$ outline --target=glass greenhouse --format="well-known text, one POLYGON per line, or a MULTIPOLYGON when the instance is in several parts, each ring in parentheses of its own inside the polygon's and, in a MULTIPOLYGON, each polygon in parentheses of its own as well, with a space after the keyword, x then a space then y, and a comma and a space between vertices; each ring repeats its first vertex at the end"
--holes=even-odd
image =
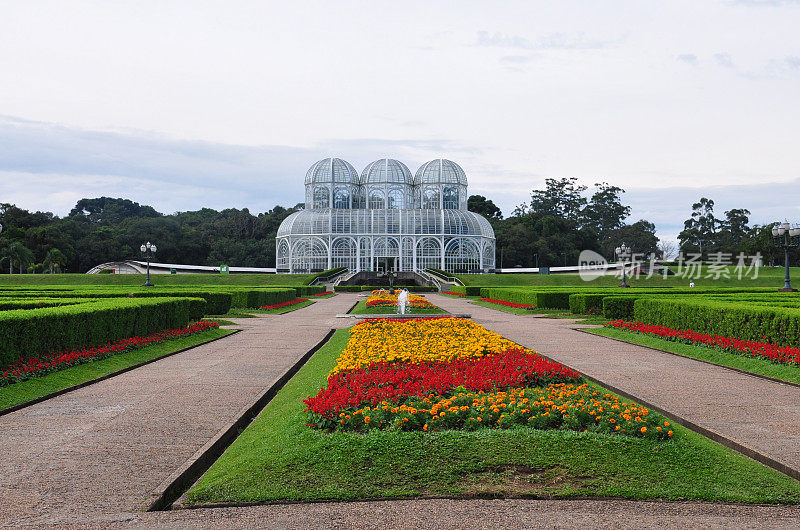
POLYGON ((315 272, 337 267, 346 267, 352 271, 420 271, 429 267, 460 273, 480 272, 495 268, 495 237, 492 227, 485 218, 467 210, 467 180, 465 172, 458 164, 446 159, 433 160, 422 165, 413 177, 405 163, 391 159, 382 159, 368 164, 361 174, 349 163, 339 158, 327 158, 312 165, 305 177, 305 209, 288 216, 280 226, 277 235, 277 271, 294 273, 315 272))

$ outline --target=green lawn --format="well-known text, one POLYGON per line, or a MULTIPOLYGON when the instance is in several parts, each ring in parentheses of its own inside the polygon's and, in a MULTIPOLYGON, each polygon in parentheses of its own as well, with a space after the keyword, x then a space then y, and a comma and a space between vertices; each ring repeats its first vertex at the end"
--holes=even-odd
MULTIPOLYGON (((392 314, 397 313, 396 309, 383 307, 384 308, 368 308, 366 305, 366 301, 360 300, 350 312, 350 314, 392 314)), ((416 309, 406 308, 406 314, 418 315, 419 314, 447 314, 447 312, 435 306, 433 308, 423 309, 416 309)))
POLYGON ((681 355, 743 370, 749 372, 795 383, 800 383, 800 367, 776 363, 764 358, 758 358, 730 353, 709 346, 687 344, 668 340, 631 331, 614 328, 599 328, 586 331, 596 334, 622 340, 632 343, 664 350, 681 355))
POLYGON ((173 339, 109 357, 98 361, 75 366, 43 376, 0 388, 0 410, 56 392, 60 390, 92 380, 143 362, 153 360, 186 348, 194 346, 231 334, 233 330, 212 329, 198 334, 173 339))
MULTIPOLYGON (((520 286, 571 286, 606 287, 619 285, 620 279, 613 276, 603 276, 590 281, 585 281, 577 274, 553 274, 549 275, 527 274, 474 274, 457 276, 466 285, 487 286, 505 286, 509 287, 520 286)), ((747 278, 737 279, 733 267, 728 267, 731 278, 721 278, 717 280, 706 278, 694 279, 697 288, 720 287, 775 287, 776 290, 783 286, 784 269, 780 267, 763 267, 759 269, 758 276, 755 280, 747 278)), ((666 278, 655 276, 647 280, 643 275, 638 279, 628 277, 628 283, 633 287, 688 287, 691 280, 674 275, 666 278)), ((800 268, 792 268, 790 274, 800 282, 800 268)), ((703 266, 703 275, 707 273, 707 266, 703 266)), ((677 267, 671 268, 677 272, 677 267)))
POLYGON ((574 314, 567 310, 563 310, 546 308, 537 308, 531 309, 515 308, 494 303, 480 301, 478 297, 460 297, 470 301, 471 303, 485 307, 518 315, 541 315, 546 318, 557 318, 576 319, 577 323, 586 324, 606 324, 609 320, 601 316, 574 314))
MULTIPOLYGON (((152 284, 166 286, 258 286, 265 287, 306 285, 315 275, 303 274, 178 274, 174 275, 164 274, 151 275, 152 284)), ((74 286, 113 286, 117 285, 140 286, 145 282, 145 275, 131 274, 51 274, 0 274, 0 286, 45 286, 49 285, 74 286)))
POLYGON ((310 299, 309 300, 288 306, 274 309, 267 310, 259 309, 248 310, 248 313, 255 314, 269 314, 278 315, 283 314, 288 312, 306 307, 313 304, 315 301, 310 299))
POLYGON ((800 483, 684 428, 674 426, 676 438, 665 443, 641 439, 559 431, 537 431, 525 428, 500 431, 413 433, 374 431, 365 434, 319 432, 307 427, 301 399, 318 391, 348 339, 348 330, 340 330, 317 352, 189 492, 188 503, 344 500, 425 496, 529 496, 542 497, 609 496, 636 499, 681 499, 757 503, 800 503, 800 483))

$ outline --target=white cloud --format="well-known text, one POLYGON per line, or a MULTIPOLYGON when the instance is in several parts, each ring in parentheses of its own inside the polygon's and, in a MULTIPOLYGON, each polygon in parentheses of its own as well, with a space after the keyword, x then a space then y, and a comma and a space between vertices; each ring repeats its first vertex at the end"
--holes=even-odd
POLYGON ((694 54, 679 54, 676 58, 677 60, 696 67, 699 63, 698 57, 694 54))

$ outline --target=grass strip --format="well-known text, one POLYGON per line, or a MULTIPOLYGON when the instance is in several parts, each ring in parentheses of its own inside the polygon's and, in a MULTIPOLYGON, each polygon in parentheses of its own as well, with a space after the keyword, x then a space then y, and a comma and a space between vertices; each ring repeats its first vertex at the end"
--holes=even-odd
POLYGON ((279 308, 271 309, 267 310, 261 309, 256 309, 248 311, 252 314, 266 314, 279 315, 303 308, 313 304, 316 300, 306 300, 306 301, 279 308))
POLYGON ((451 431, 435 433, 372 431, 367 434, 321 432, 307 428, 301 399, 317 392, 347 342, 348 330, 340 330, 317 352, 189 492, 188 503, 349 500, 430 496, 511 496, 556 497, 593 496, 639 499, 680 499, 756 503, 800 503, 800 483, 674 423, 675 439, 665 442, 606 435, 520 428, 511 430, 451 431))
POLYGON ((160 358, 183 349, 195 346, 231 334, 234 330, 213 329, 185 337, 180 337, 119 354, 97 361, 78 365, 42 376, 0 388, 0 412, 11 407, 46 396, 53 393, 103 377, 138 364, 160 358))
POLYGON ((632 331, 606 327, 584 330, 594 334, 621 340, 630 343, 654 348, 687 357, 710 362, 715 364, 785 381, 800 384, 800 367, 791 365, 776 363, 762 357, 753 357, 731 353, 707 346, 682 343, 639 333, 632 331))

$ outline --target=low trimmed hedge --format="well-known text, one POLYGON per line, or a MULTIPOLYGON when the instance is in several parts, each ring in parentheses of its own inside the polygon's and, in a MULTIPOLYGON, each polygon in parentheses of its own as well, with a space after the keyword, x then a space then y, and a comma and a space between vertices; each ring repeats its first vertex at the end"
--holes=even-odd
POLYGON ((586 314, 599 315, 603 313, 603 299, 609 295, 603 294, 571 294, 569 297, 569 308, 571 313, 584 315, 586 314))
POLYGON ((603 298, 602 304, 603 310, 603 316, 611 320, 621 319, 625 320, 629 320, 633 318, 634 310, 634 303, 638 298, 631 296, 608 296, 603 298))
POLYGON ((201 298, 178 297, 159 297, 155 298, 130 298, 108 299, 78 304, 27 310, 9 310, 0 313, 0 366, 5 367, 23 358, 37 357, 51 353, 96 346, 126 338, 146 335, 168 329, 184 327, 192 320, 200 319, 205 312, 205 300, 201 298))
POLYGON ((800 346, 800 310, 789 307, 771 307, 731 301, 697 301, 684 298, 672 299, 644 298, 634 302, 633 319, 648 324, 660 325, 675 329, 692 330, 701 333, 762 342, 767 342, 787 346, 800 346))

